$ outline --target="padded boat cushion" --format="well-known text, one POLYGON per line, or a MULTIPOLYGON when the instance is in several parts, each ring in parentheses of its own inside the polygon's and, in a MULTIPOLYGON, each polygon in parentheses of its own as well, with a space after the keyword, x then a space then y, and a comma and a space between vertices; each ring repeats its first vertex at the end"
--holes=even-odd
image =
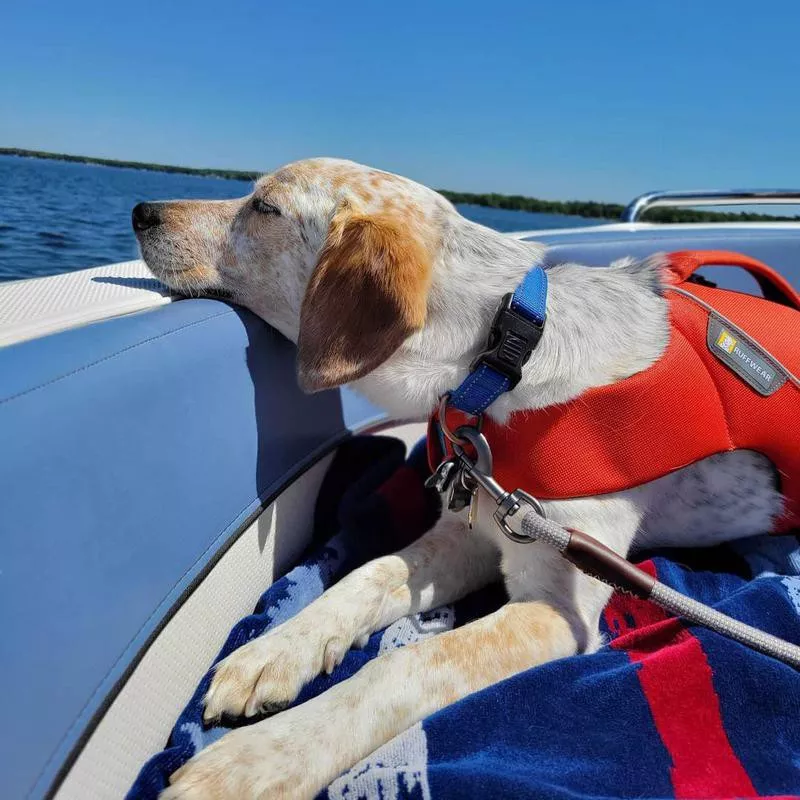
POLYGON ((7 687, 5 703, 6 735, 0 754, 0 797, 43 796, 120 681, 187 590, 252 517, 287 482, 347 435, 338 392, 305 396, 295 387, 293 347, 250 313, 212 300, 189 300, 144 313, 100 323, 0 350, 0 606, 3 610, 3 635, 0 639, 0 684, 7 687))
MULTIPOLYGON (((589 227, 585 233, 530 235, 529 240, 540 241, 548 245, 546 260, 549 265, 570 261, 591 266, 607 266, 611 261, 628 256, 642 258, 658 252, 701 249, 718 249, 740 252, 760 260, 777 270, 796 287, 800 284, 800 236, 796 232, 772 228, 733 228, 678 226, 657 226, 652 228, 602 230, 589 227)), ((724 287, 752 293, 760 293, 753 279, 741 271, 710 267, 702 269, 702 273, 724 287)))

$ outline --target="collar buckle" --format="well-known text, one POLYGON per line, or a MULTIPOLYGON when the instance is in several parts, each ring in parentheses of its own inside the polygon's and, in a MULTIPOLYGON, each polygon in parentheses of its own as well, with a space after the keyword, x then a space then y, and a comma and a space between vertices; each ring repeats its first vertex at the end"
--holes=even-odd
POLYGON ((522 378, 522 368, 527 362, 540 341, 544 328, 544 321, 539 323, 525 316, 513 307, 514 293, 508 293, 504 297, 496 313, 491 326, 486 349, 477 356, 469 368, 473 371, 483 364, 506 377, 509 382, 508 390, 513 389, 522 378))

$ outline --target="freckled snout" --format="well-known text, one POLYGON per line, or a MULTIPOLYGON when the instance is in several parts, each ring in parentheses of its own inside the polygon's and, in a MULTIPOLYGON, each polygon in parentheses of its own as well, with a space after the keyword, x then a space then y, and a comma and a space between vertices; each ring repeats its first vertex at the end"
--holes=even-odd
POLYGON ((131 222, 143 260, 154 275, 173 290, 183 295, 194 296, 212 293, 216 296, 232 296, 230 291, 224 284, 217 267, 235 212, 241 205, 240 201, 177 201, 140 202, 131 211, 131 222))
POLYGON ((132 224, 134 231, 139 232, 153 228, 161 224, 163 220, 163 213, 164 203, 151 203, 143 202, 138 204, 133 208, 132 215, 132 224))

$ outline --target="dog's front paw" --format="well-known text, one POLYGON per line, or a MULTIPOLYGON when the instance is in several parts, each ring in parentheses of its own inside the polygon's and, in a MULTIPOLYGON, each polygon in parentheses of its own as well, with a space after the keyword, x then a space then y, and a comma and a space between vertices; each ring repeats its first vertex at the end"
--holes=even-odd
POLYGON ((255 798, 260 796, 260 775, 254 771, 254 765, 263 759, 265 771, 276 766, 268 764, 268 754, 255 751, 249 728, 231 732, 201 752, 172 774, 169 787, 160 794, 159 800, 232 800, 236 798, 255 798))
POLYGON ((205 701, 204 720, 209 721, 218 719, 223 715, 251 717, 259 713, 282 710, 295 699, 303 685, 315 675, 318 656, 314 643, 304 642, 293 636, 291 630, 283 631, 285 624, 274 632, 253 640, 241 647, 219 663, 216 668, 205 701))
POLYGON ((283 719, 299 712, 299 708, 246 727, 232 731, 199 753, 171 776, 170 785, 160 796, 159 800, 264 800, 313 798, 342 768, 337 766, 335 748, 324 744, 318 721, 307 719, 301 714, 284 724, 283 719))
POLYGON ((352 631, 338 630, 325 617, 301 614, 267 634, 245 644, 218 664, 205 699, 204 720, 209 721, 218 719, 223 715, 251 717, 260 713, 283 710, 294 700, 304 685, 315 677, 324 669, 329 672, 340 662, 353 642, 354 635, 352 631))

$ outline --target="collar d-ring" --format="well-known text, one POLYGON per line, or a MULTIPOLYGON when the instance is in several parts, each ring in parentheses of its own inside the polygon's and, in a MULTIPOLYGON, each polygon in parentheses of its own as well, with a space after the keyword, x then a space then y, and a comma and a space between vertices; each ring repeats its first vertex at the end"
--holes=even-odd
MULTIPOLYGON (((441 431, 451 444, 463 447, 470 444, 471 442, 451 431, 447 424, 446 413, 450 396, 450 392, 445 392, 440 399, 438 414, 438 421, 441 431)), ((481 413, 476 415, 476 423, 472 426, 478 433, 481 430, 483 417, 481 413)))

